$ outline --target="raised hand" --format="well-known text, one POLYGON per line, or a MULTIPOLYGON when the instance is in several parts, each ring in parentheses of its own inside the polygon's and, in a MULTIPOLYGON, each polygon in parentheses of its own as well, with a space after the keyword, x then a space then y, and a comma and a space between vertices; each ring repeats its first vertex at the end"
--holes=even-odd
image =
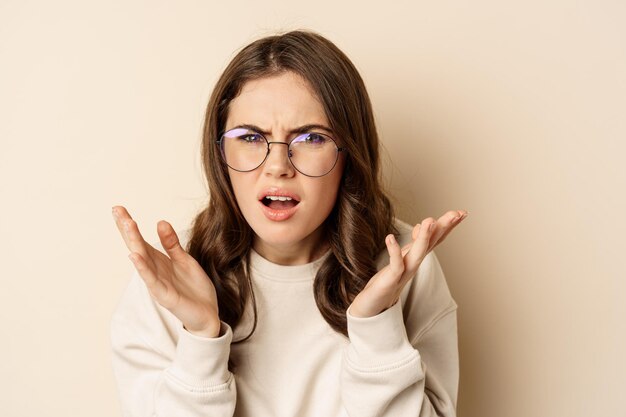
POLYGON ((145 283, 153 299, 174 314, 183 324, 188 331, 199 336, 210 337, 218 337, 220 330, 220 322, 215 288, 207 275, 194 258, 184 251, 176 233, 170 224, 164 220, 157 223, 157 231, 161 243, 167 255, 156 249, 144 240, 136 223, 123 206, 113 206, 112 213, 117 227, 126 245, 131 252, 129 256, 139 274, 145 283))
POLYGON ((469 212, 456 210, 447 212, 437 220, 429 217, 413 227, 412 236, 413 241, 401 248, 391 233, 385 239, 391 262, 371 278, 365 287, 355 298, 349 308, 350 314, 355 317, 372 317, 392 306, 397 302, 403 288, 416 274, 419 266, 428 253, 444 240, 447 236, 467 216, 469 212))

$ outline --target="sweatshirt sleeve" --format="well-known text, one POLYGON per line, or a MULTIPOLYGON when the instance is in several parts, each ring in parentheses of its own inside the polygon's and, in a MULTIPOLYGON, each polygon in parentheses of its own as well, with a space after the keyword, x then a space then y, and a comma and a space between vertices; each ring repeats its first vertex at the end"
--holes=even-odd
POLYGON ((219 337, 207 338, 196 336, 184 329, 182 323, 152 300, 141 278, 135 273, 111 320, 112 367, 117 384, 123 417, 233 417, 236 401, 236 386, 233 374, 228 371, 228 361, 233 333, 229 325, 222 321, 219 337))
POLYGON ((459 373, 456 310, 457 306, 450 296, 440 267, 433 254, 426 262, 425 266, 414 280, 422 280, 421 284, 414 281, 397 303, 374 317, 362 318, 351 316, 349 307, 346 312, 347 316, 349 343, 344 353, 341 374, 341 392, 343 406, 348 416, 371 417, 423 417, 438 416, 455 417, 459 373), (419 311, 422 317, 405 317, 403 313, 414 314, 419 311), (409 328, 414 330, 408 338, 406 320, 409 328), (433 306, 432 311, 425 310, 424 304, 433 306), (421 303, 420 309, 411 305, 421 303))

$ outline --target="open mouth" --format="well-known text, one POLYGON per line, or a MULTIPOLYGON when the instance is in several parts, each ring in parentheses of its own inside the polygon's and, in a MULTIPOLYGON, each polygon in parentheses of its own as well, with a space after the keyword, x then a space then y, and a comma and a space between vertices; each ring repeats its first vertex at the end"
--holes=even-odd
POLYGON ((290 197, 274 196, 265 196, 261 201, 265 206, 270 208, 274 210, 287 210, 293 208, 300 202, 290 197))

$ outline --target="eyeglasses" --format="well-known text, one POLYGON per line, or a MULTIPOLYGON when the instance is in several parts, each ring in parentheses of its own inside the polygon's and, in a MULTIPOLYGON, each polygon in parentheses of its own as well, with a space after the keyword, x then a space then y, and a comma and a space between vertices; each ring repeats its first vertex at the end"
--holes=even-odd
POLYGON ((270 151, 270 144, 288 145, 288 157, 293 167, 302 174, 311 177, 320 177, 329 173, 337 163, 339 153, 346 149, 338 147, 334 139, 325 134, 314 132, 300 134, 289 143, 281 142, 269 142, 261 133, 245 128, 235 128, 226 132, 216 141, 220 148, 221 154, 225 162, 231 169, 242 172, 249 172, 261 166, 265 162, 270 151))

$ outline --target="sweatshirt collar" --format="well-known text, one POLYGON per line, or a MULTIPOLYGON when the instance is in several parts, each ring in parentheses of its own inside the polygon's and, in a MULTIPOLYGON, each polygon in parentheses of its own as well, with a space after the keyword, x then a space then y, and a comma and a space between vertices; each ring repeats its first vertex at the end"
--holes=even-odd
POLYGON ((296 265, 288 265, 290 266, 276 264, 264 258, 252 248, 250 248, 250 264, 255 273, 263 278, 277 281, 292 282, 313 281, 318 270, 321 265, 329 255, 331 253, 331 249, 315 261, 306 264, 296 265))

